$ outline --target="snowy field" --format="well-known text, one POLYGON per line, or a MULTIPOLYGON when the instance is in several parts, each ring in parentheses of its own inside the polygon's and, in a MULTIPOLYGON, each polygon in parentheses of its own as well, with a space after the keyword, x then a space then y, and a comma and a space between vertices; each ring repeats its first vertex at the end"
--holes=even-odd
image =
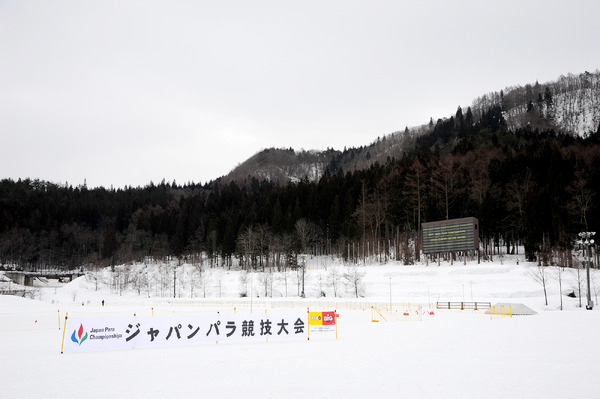
POLYGON ((545 303, 542 286, 531 277, 526 264, 517 265, 516 258, 505 257, 500 261, 480 263, 404 266, 397 264, 362 266, 361 298, 355 299, 352 286, 339 285, 336 298, 328 282, 333 267, 346 268, 327 259, 310 259, 305 279, 307 299, 296 297, 297 280, 276 275, 266 298, 259 274, 244 278, 239 271, 212 270, 211 282, 193 294, 182 272, 180 298, 149 298, 147 293, 132 289, 119 293, 90 278, 82 277, 69 284, 49 284, 39 290, 35 300, 6 296, 0 296, 0 354, 1 398, 204 398, 394 398, 600 398, 599 358, 600 310, 588 311, 579 307, 579 299, 566 296, 577 287, 574 273, 563 274, 563 308, 561 312, 558 282, 552 277, 548 284, 548 307, 545 303), (256 343, 226 343, 144 349, 96 351, 60 354, 65 312, 71 317, 111 317, 130 314, 157 315, 206 313, 259 312, 308 307, 312 310, 338 310, 338 340, 333 335, 314 337, 307 341, 256 343), (435 310, 435 301, 456 301, 524 304, 538 313, 531 316, 491 317, 482 310, 435 310), (371 304, 375 304, 390 321, 371 322, 371 304), (413 312, 420 307, 435 314, 403 318, 404 311, 413 312), (240 290, 252 291, 252 298, 240 298, 240 290), (287 289, 289 298, 281 296, 287 289))

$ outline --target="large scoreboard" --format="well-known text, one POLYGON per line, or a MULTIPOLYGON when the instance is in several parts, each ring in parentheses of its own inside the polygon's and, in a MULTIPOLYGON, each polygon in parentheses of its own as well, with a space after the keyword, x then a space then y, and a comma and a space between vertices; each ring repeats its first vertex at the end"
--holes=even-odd
POLYGON ((424 223, 422 225, 422 249, 424 254, 476 250, 479 248, 479 232, 478 219, 471 217, 464 218, 424 223))

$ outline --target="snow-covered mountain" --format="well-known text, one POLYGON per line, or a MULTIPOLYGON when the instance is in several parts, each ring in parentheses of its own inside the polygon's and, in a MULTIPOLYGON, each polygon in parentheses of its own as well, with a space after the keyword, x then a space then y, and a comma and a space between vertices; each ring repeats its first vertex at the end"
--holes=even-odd
POLYGON ((600 122, 600 70, 593 73, 585 72, 578 75, 570 74, 561 76, 555 81, 542 84, 537 82, 533 85, 517 86, 509 87, 499 92, 490 93, 476 99, 471 107, 476 114, 495 106, 501 106, 507 126, 511 130, 523 128, 528 125, 533 129, 552 129, 565 132, 579 136, 585 136, 599 128, 600 122))
POLYGON ((336 156, 337 151, 296 151, 292 149, 283 149, 269 148, 259 152, 238 166, 224 178, 227 181, 248 181, 253 178, 270 181, 276 183, 297 182, 307 177, 310 181, 318 181, 328 167, 332 158, 336 156))
POLYGON ((239 165, 223 178, 224 182, 232 181, 249 183, 251 179, 265 180, 277 183, 297 182, 304 179, 311 181, 317 181, 326 173, 349 172, 367 168, 376 162, 385 163, 387 158, 401 157, 405 150, 411 148, 416 137, 431 130, 428 125, 389 134, 368 145, 355 148, 346 148, 342 151, 331 149, 323 151, 312 151, 270 148, 262 150, 239 165))
MULTIPOLYGON (((494 107, 500 107, 508 129, 515 130, 528 126, 533 130, 544 130, 551 129, 583 137, 598 130, 600 125, 600 71, 586 72, 577 75, 571 74, 560 76, 556 81, 508 87, 498 92, 489 93, 475 99, 470 107, 474 123, 480 120, 483 114, 494 107)), ((348 172, 368 168, 376 162, 383 164, 387 159, 399 158, 408 150, 413 148, 416 138, 431 133, 434 128, 433 121, 427 124, 398 131, 377 139, 369 145, 342 150, 328 149, 324 151, 312 151, 270 148, 262 150, 238 166, 222 179, 225 181, 248 182, 252 179, 267 180, 276 183, 296 182, 306 178, 310 181, 317 181, 326 173, 348 172)))

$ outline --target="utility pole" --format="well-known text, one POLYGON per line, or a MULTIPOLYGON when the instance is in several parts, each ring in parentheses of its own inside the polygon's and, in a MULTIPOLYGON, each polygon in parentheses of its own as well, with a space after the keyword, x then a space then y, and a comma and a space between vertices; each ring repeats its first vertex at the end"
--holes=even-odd
POLYGON ((305 256, 302 256, 302 288, 301 297, 304 298, 305 298, 305 275, 306 263, 305 256))
POLYGON ((587 301, 586 310, 593 310, 593 302, 591 299, 590 272, 590 265, 592 257, 591 248, 595 241, 592 237, 595 235, 595 232, 580 232, 579 234, 580 240, 576 241, 577 244, 583 245, 584 262, 586 266, 587 284, 587 301))
POLYGON ((174 288, 173 290, 174 294, 174 298, 176 298, 176 269, 174 269, 174 286, 173 284, 174 288))
POLYGON ((390 311, 392 311, 392 278, 390 275, 389 279, 390 291, 390 311))

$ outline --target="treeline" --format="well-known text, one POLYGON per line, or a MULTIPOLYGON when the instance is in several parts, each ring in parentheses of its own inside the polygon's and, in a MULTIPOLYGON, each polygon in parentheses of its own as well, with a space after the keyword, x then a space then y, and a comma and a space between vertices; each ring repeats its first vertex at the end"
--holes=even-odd
POLYGON ((0 263, 28 269, 89 267, 171 257, 184 257, 189 261, 230 266, 235 256, 244 268, 295 267, 300 254, 330 254, 352 259, 374 253, 381 257, 393 257, 410 265, 419 255, 419 227, 422 222, 470 216, 479 217, 484 246, 490 251, 503 244, 510 253, 522 242, 530 260, 554 248, 571 248, 579 230, 598 230, 600 217, 600 131, 583 138, 551 131, 533 131, 529 128, 508 131, 500 110, 492 107, 473 123, 472 112, 459 109, 453 118, 438 121, 431 134, 420 137, 415 147, 400 158, 388 158, 387 162, 354 172, 326 171, 318 182, 303 181, 282 185, 252 178, 242 183, 214 181, 204 185, 152 184, 142 188, 115 189, 75 187, 34 180, 0 180, 0 263))

